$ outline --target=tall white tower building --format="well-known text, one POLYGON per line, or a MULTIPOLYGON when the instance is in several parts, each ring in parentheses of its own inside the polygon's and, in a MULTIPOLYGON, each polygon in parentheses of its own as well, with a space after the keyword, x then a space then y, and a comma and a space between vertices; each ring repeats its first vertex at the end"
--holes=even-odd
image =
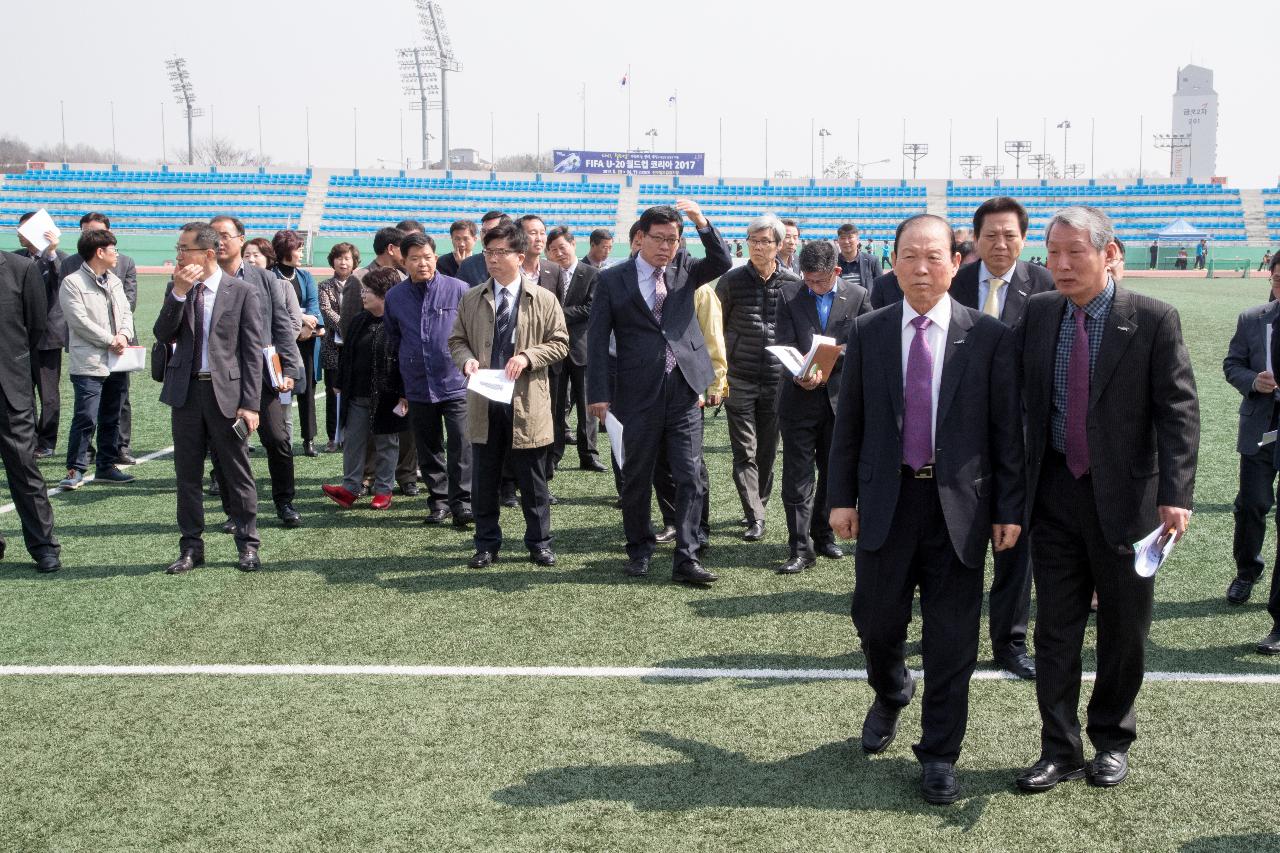
POLYGON ((1178 178, 1191 178, 1205 182, 1217 174, 1216 154, 1218 121, 1218 97, 1213 87, 1213 71, 1192 64, 1178 69, 1176 90, 1172 99, 1172 133, 1190 135, 1190 147, 1176 151, 1173 162, 1173 177, 1178 178))

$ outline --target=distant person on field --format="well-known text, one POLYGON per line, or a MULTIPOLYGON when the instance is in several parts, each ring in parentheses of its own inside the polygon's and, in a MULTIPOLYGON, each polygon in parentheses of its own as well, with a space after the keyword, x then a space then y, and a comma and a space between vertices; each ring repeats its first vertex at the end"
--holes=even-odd
POLYGON ((459 219, 451 224, 449 234, 453 250, 445 255, 439 256, 436 269, 442 274, 457 279, 460 264, 472 256, 477 237, 477 227, 475 222, 469 219, 459 219))
POLYGON ((1206 240, 1202 239, 1197 244, 1195 248, 1195 269, 1204 269, 1207 255, 1207 247, 1206 240))
POLYGON ((1153 270, 1157 269, 1159 252, 1159 246, 1157 241, 1153 241, 1149 248, 1149 269, 1153 270))
POLYGON ((1269 269, 1273 256, 1271 250, 1266 250, 1258 267, 1258 271, 1261 271, 1265 269, 1269 269))
POLYGON ((589 237, 590 248, 586 256, 581 261, 586 264, 599 270, 603 269, 607 264, 613 248, 613 234, 607 229, 600 228, 592 231, 589 237))

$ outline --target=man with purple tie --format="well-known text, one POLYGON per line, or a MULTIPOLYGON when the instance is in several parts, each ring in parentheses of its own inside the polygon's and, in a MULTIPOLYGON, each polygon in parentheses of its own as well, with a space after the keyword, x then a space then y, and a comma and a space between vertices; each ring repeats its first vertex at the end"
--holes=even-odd
POLYGON ((896 737, 899 714, 912 697, 916 686, 905 664, 905 646, 916 587, 920 587, 925 680, 921 740, 913 749, 922 766, 922 794, 927 802, 948 805, 960 797, 954 770, 967 724, 969 680, 976 666, 987 539, 1000 551, 1013 546, 1021 533, 1025 491, 1022 434, 1013 332, 996 319, 958 303, 947 293, 961 259, 952 249, 952 231, 946 220, 922 213, 898 226, 892 259, 905 300, 857 318, 848 337, 830 453, 829 476, 830 525, 839 537, 857 540, 852 617, 863 648, 874 701, 864 720, 861 744, 870 755, 884 751, 896 737))

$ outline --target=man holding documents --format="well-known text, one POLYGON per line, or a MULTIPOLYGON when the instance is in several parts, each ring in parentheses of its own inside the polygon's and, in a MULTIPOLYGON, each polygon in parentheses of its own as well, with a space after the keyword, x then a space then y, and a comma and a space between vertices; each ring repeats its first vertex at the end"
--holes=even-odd
MULTIPOLYGON (((1239 489, 1234 506, 1235 529, 1233 551, 1237 574, 1227 589, 1227 602, 1238 606, 1249 600, 1254 585, 1263 575, 1266 566, 1261 551, 1264 540, 1267 517, 1274 503, 1278 444, 1275 440, 1275 432, 1280 421, 1280 404, 1277 393, 1276 371, 1280 366, 1280 300, 1280 258, 1279 254, 1270 264, 1272 301, 1246 310, 1240 316, 1223 365, 1226 379, 1244 396, 1240 407, 1237 450, 1240 455, 1239 489)), ((1257 650, 1263 654, 1280 654, 1280 584, 1273 570, 1268 610, 1273 622, 1272 631, 1258 643, 1257 650)))
POLYGON ((60 385, 63 351, 67 341, 66 323, 62 313, 59 296, 62 264, 69 256, 58 248, 60 233, 46 210, 25 212, 19 219, 19 240, 23 248, 14 254, 32 259, 44 284, 48 314, 45 320, 44 329, 36 348, 32 350, 30 364, 33 383, 40 403, 36 426, 36 458, 46 458, 53 455, 60 417, 60 385))
POLYGON ((131 483, 135 478, 117 467, 120 452, 119 423, 131 366, 117 363, 130 350, 129 344, 134 335, 132 316, 121 280, 114 273, 118 254, 114 235, 108 230, 90 230, 80 234, 77 250, 83 264, 60 282, 59 294, 60 307, 68 328, 69 371, 74 392, 74 413, 68 439, 65 478, 59 485, 72 490, 81 486, 88 463, 88 446, 97 430, 96 482, 131 483))
POLYGON ((455 364, 470 381, 467 402, 468 437, 472 444, 472 506, 475 523, 475 553, 468 565, 472 568, 485 568, 498 560, 502 544, 499 493, 504 464, 508 460, 518 483, 525 524, 525 543, 530 561, 542 567, 556 564, 551 542, 549 493, 546 480, 546 457, 554 438, 550 368, 568 354, 568 330, 557 296, 520 273, 529 245, 524 230, 505 222, 485 232, 483 256, 490 278, 462 296, 448 344, 455 364), (484 394, 477 390, 483 382, 484 394))
POLYGON ((1128 777, 1128 749, 1136 737, 1135 701, 1144 677, 1144 648, 1151 620, 1154 580, 1136 572, 1134 546, 1158 525, 1180 539, 1190 519, 1199 437, 1199 416, 1195 385, 1176 310, 1167 304, 1117 287, 1108 272, 1118 252, 1110 217, 1091 207, 1070 207, 1055 215, 1045 230, 1049 265, 1057 292, 1036 294, 1028 301, 1019 333, 1021 378, 1026 424, 1032 563, 1038 603, 1035 636, 1037 670, 1036 691, 1042 723, 1039 761, 1017 778, 1017 787, 1030 792, 1047 791, 1061 781, 1086 777, 1094 786, 1113 787, 1128 777), (1097 590, 1097 677, 1089 703, 1087 733, 1097 754, 1085 764, 1078 715, 1082 645, 1094 586, 1097 590))
MULTIPOLYGON (((841 351, 826 373, 815 367, 798 376, 787 370, 780 384, 777 407, 783 445, 782 499, 787 522, 790 556, 777 572, 791 575, 814 565, 817 553, 835 560, 844 555, 835 543, 828 517, 827 495, 828 463, 843 362, 841 351)), ((831 338, 833 347, 843 348, 854 320, 871 309, 866 288, 843 280, 839 275, 835 248, 828 241, 814 241, 799 252, 798 264, 803 282, 784 282, 777 314, 776 344, 808 353, 816 336, 831 338)))
POLYGON ((925 213, 905 220, 896 231, 893 263, 905 300, 856 319, 848 335, 829 463, 830 524, 839 537, 857 539, 852 616, 867 659, 868 680, 876 697, 864 720, 860 745, 868 754, 883 752, 895 738, 900 714, 914 694, 916 685, 905 664, 905 645, 916 587, 920 587, 925 683, 921 715, 922 735, 913 750, 922 767, 921 791, 927 803, 948 804, 960 797, 954 770, 968 721, 968 684, 976 666, 986 547, 991 538, 999 551, 1013 546, 1021 533, 1025 488, 1022 435, 1013 332, 991 317, 957 303, 947 292, 960 262, 947 221, 925 213))

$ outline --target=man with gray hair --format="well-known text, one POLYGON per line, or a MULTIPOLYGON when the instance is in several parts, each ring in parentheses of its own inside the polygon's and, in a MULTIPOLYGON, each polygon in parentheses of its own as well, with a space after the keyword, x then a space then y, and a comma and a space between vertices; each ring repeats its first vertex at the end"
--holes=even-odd
POLYGON ((728 364, 729 393, 725 400, 733 459, 733 476, 744 511, 745 541, 757 541, 764 537, 766 507, 772 491, 773 468, 778 439, 777 390, 781 364, 765 348, 774 344, 778 306, 783 283, 799 281, 797 276, 784 268, 776 259, 785 235, 784 224, 775 216, 767 214, 754 219, 747 228, 750 262, 729 271, 721 278, 716 291, 721 304, 728 364))
POLYGON ((1190 518, 1199 438, 1199 414, 1194 378, 1174 307, 1118 287, 1111 272, 1119 256, 1112 225, 1105 212, 1089 207, 1070 207, 1055 215, 1045 230, 1049 264, 1056 290, 1031 296, 1018 332, 1024 410, 1032 563, 1038 602, 1035 641, 1038 670, 1036 692, 1042 723, 1039 761, 1017 778, 1017 787, 1030 792, 1048 791, 1061 781, 1086 777, 1092 786, 1115 787, 1128 776, 1128 749, 1136 737, 1135 701, 1144 677, 1144 648, 1152 617, 1154 579, 1136 573, 1133 545, 1157 530, 1164 539, 1183 536, 1190 518), (1089 703, 1087 733, 1097 754, 1085 764, 1078 716, 1082 645, 1094 586, 1097 590, 1097 677, 1089 703))

